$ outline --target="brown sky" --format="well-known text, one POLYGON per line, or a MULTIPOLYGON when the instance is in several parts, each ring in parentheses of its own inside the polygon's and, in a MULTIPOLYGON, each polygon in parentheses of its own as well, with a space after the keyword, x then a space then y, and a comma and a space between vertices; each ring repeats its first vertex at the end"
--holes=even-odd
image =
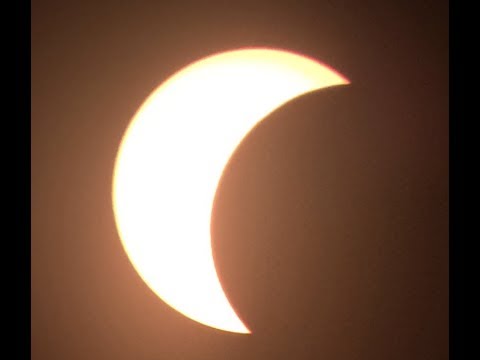
POLYGON ((369 359, 448 359, 448 2, 444 1, 403 1, 295 2, 284 4, 278 1, 234 2, 153 1, 149 2, 87 1, 32 1, 32 360, 169 359, 369 359), (200 325, 172 310, 153 294, 137 275, 123 251, 115 227, 110 198, 113 164, 121 136, 135 111, 149 93, 176 70, 201 57, 217 52, 247 46, 270 46, 293 50, 320 60, 349 77, 351 86, 314 92, 293 101, 272 114, 246 138, 235 153, 218 188, 212 223, 212 240, 217 268, 227 295, 254 334, 248 336, 226 333, 200 325))

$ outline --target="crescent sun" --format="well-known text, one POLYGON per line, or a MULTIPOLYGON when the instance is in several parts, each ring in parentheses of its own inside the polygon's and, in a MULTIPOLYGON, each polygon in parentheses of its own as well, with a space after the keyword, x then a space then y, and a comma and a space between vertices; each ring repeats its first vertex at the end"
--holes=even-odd
POLYGON ((249 131, 270 113, 295 97, 318 89, 350 83, 347 79, 332 69, 308 57, 282 50, 262 48, 247 48, 212 55, 185 67, 154 90, 135 114, 120 144, 114 168, 112 197, 115 220, 124 249, 137 272, 154 293, 169 305, 187 317, 210 327, 237 333, 251 333, 233 309, 222 288, 213 261, 210 234, 210 218, 216 190, 224 169, 232 154, 249 131))

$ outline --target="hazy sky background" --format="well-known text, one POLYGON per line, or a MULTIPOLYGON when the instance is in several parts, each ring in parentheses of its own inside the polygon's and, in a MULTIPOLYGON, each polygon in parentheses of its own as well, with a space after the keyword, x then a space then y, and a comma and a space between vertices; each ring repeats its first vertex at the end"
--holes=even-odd
POLYGON ((136 2, 102 1, 32 1, 32 360, 169 359, 369 359, 448 359, 448 1, 295 2, 263 1, 222 2, 166 1, 136 2), (253 334, 246 336, 217 331, 187 319, 163 303, 140 279, 124 253, 115 226, 111 204, 111 186, 114 161, 121 137, 134 113, 149 93, 172 73, 207 54, 248 46, 268 46, 292 50, 313 57, 331 66, 351 80, 351 86, 322 90, 296 99, 269 116, 237 149, 218 188, 212 223, 212 238, 217 269, 228 297, 253 334))

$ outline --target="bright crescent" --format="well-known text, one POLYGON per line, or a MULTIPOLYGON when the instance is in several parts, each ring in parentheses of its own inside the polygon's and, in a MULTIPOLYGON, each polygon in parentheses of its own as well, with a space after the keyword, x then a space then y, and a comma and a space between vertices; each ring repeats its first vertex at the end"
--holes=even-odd
POLYGON ((131 262, 146 284, 166 303, 184 315, 207 326, 236 333, 250 333, 233 309, 222 288, 213 261, 210 233, 211 214, 216 190, 224 169, 232 154, 250 130, 270 113, 291 99, 314 90, 348 83, 347 79, 323 64, 301 55, 274 49, 251 48, 225 52, 204 58, 182 69, 157 88, 142 105, 131 122, 122 140, 116 159, 113 182, 113 205, 116 223, 123 246, 131 262))

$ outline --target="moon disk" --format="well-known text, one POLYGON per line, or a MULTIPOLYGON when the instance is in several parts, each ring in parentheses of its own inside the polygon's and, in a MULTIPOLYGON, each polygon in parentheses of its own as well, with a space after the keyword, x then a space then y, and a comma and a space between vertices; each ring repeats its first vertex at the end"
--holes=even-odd
POLYGON ((154 293, 169 305, 184 315, 207 326, 236 333, 250 333, 233 309, 223 290, 217 275, 212 254, 210 231, 211 214, 216 190, 226 164, 236 148, 253 127, 270 113, 291 99, 317 89, 349 83, 347 79, 323 64, 298 54, 274 49, 252 48, 225 52, 204 58, 179 71, 153 91, 136 113, 123 137, 116 159, 113 181, 113 206, 116 223, 123 246, 137 272, 154 293))

